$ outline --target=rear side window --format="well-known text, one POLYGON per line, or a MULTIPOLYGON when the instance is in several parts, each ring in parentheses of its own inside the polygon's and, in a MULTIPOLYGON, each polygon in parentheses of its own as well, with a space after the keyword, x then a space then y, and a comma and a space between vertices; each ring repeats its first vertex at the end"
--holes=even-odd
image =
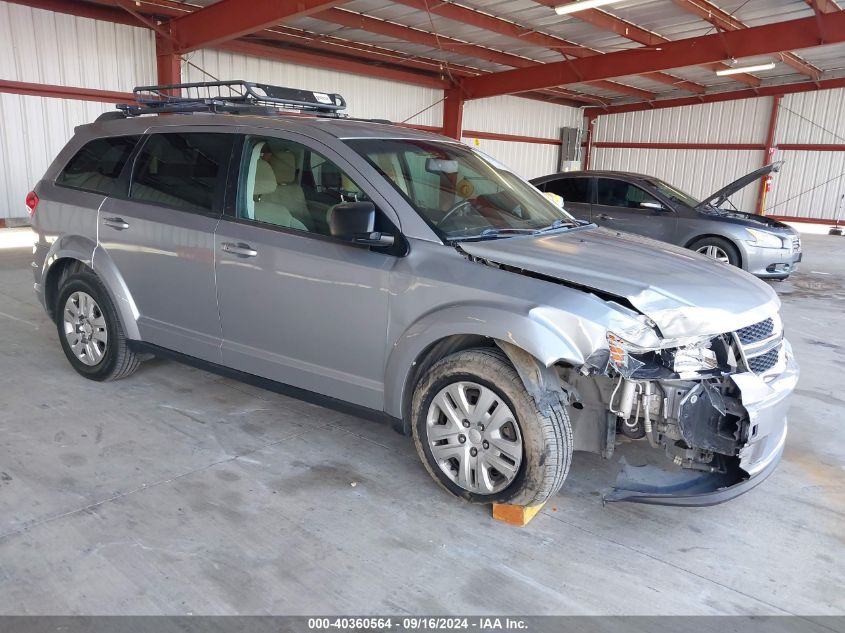
POLYGON ((544 191, 553 193, 562 197, 564 201, 564 206, 567 202, 572 203, 589 203, 589 178, 563 178, 556 180, 547 182, 544 186, 544 191))
POLYGON ((56 179, 56 184, 63 186, 81 189, 108 195, 115 192, 114 187, 126 162, 140 137, 136 136, 120 136, 96 139, 83 146, 68 163, 56 179))
POLYGON ((190 211, 211 212, 220 209, 219 201, 225 186, 225 178, 233 142, 233 135, 221 133, 169 133, 151 135, 136 158, 130 190, 130 198, 141 201, 190 211))

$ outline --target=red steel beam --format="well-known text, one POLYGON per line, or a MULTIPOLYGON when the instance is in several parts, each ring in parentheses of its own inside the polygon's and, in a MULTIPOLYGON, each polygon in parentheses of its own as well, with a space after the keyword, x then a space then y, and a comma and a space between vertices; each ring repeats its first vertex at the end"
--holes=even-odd
POLYGON ((778 144, 777 149, 784 151, 838 151, 845 152, 845 144, 778 144))
POLYGON ((174 84, 181 83, 181 57, 177 54, 173 52, 169 42, 161 34, 155 34, 155 41, 157 80, 157 84, 174 84))
POLYGON ((343 2, 342 0, 251 0, 246 7, 242 0, 219 0, 218 2, 171 20, 167 25, 174 41, 175 52, 184 53, 202 48, 209 47, 253 33, 288 20, 310 15, 343 2))
MULTIPOLYGON (((578 58, 600 55, 601 51, 595 50, 559 37, 529 29, 504 19, 467 7, 448 2, 429 2, 429 0, 394 0, 398 4, 402 4, 424 12, 429 11, 433 14, 467 25, 479 28, 502 35, 527 44, 556 51, 563 56, 578 58)), ((701 95, 706 91, 706 86, 683 80, 664 73, 649 73, 648 79, 701 95)))
MULTIPOLYGON (((632 41, 648 46, 658 46, 671 41, 668 39, 608 13, 597 9, 590 9, 577 12, 571 15, 600 29, 609 31, 632 41)), ((758 86, 761 82, 758 78, 748 74, 737 74, 730 77, 734 80, 752 86, 758 86)), ((535 0, 539 3, 553 8, 562 4, 571 4, 575 0, 535 0)), ((713 70, 728 68, 725 64, 717 63, 712 65, 713 70)))
POLYGON ((818 13, 833 13, 839 11, 840 7, 832 0, 805 0, 808 5, 818 13))
POLYGON ((464 130, 462 136, 466 138, 472 138, 534 144, 539 144, 554 145, 558 146, 562 145, 562 141, 558 139, 554 139, 548 138, 505 134, 471 130, 464 130))
POLYGON ((135 96, 131 93, 46 84, 0 80, 0 92, 30 96, 89 101, 108 103, 135 103, 135 96))
POLYGON ((619 51, 600 56, 546 64, 536 67, 502 72, 462 80, 468 98, 474 99, 610 78, 663 70, 684 66, 706 64, 722 59, 743 58, 845 42, 845 11, 824 15, 824 33, 815 17, 811 17, 768 24, 735 31, 684 39, 629 51, 619 51))
POLYGON ((464 102, 463 96, 458 88, 450 88, 444 92, 443 115, 443 134, 457 140, 461 140, 464 102))
POLYGON ((677 150, 764 150, 766 146, 762 144, 734 143, 663 143, 633 142, 595 142, 592 147, 601 148, 644 149, 677 150))
MULTIPOLYGON (((764 167, 770 164, 773 160, 776 149, 775 140, 778 118, 782 96, 778 94, 772 98, 772 106, 770 114, 763 161, 762 166, 764 167)), ((767 190, 768 178, 765 178, 760 181, 757 200, 757 214, 764 215, 764 207, 767 190)))
MULTIPOLYGON (((335 8, 318 13, 312 17, 348 28, 357 29, 390 37, 400 40, 473 57, 493 63, 514 68, 524 68, 539 67, 545 65, 534 60, 441 35, 342 9, 335 8)), ((614 82, 599 80, 594 85, 617 93, 649 100, 656 98, 656 93, 614 82)))
POLYGON ((763 96, 772 96, 841 88, 845 88, 845 78, 823 80, 816 82, 803 82, 774 86, 766 86, 755 90, 747 89, 708 94, 703 96, 660 100, 649 103, 640 103, 609 106, 602 108, 586 108, 585 115, 605 115, 686 106, 707 103, 721 102, 752 98, 763 96))
MULTIPOLYGON (((697 16, 724 31, 731 31, 747 29, 747 25, 706 0, 672 0, 675 4, 690 13, 697 16)), ((821 79, 822 71, 793 53, 784 51, 781 55, 783 62, 803 74, 815 80, 821 79)))

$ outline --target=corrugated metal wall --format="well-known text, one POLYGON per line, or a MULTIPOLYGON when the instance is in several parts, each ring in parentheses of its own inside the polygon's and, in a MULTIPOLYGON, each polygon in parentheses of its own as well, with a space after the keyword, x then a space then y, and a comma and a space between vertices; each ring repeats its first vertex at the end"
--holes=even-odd
POLYGON ((524 178, 528 179, 556 172, 557 170, 560 147, 555 145, 524 143, 463 137, 464 142, 475 147, 499 161, 524 178))
MULTIPOLYGON (((699 199, 706 197, 734 179, 759 167, 763 159, 763 151, 699 150, 680 150, 595 148, 591 165, 594 169, 610 169, 648 174, 663 179, 699 199)), ((753 210, 758 192, 757 186, 750 186, 731 197, 731 202, 740 210, 753 210)))
MULTIPOLYGON (((771 96, 737 101, 601 116, 597 119, 594 137, 595 142, 636 143, 742 143, 765 144, 772 105, 771 96)), ((746 150, 695 150, 594 148, 590 166, 595 169, 620 169, 651 174, 662 178, 696 196, 703 196, 737 177, 762 165, 763 152, 746 150)), ((767 214, 815 219, 836 217, 837 211, 845 217, 845 152, 778 150, 773 158, 786 161, 784 167, 774 178, 772 189, 764 200, 767 214)), ((786 95, 781 101, 775 137, 775 144, 845 144, 845 88, 815 92, 786 95)), ((753 184, 733 198, 732 202, 743 210, 755 211, 759 184, 753 184)))

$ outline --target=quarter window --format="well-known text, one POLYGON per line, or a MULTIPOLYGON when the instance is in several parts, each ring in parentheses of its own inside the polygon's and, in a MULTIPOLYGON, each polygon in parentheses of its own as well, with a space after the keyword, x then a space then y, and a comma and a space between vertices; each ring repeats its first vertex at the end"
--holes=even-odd
POLYGON ((642 203, 646 202, 653 203, 658 203, 657 199, 641 188, 629 183, 619 180, 603 178, 597 179, 597 201, 598 205, 638 209, 642 208, 642 203))
POLYGON ((233 135, 220 133, 151 134, 136 160, 130 191, 130 198, 141 201, 190 211, 211 212, 218 210, 217 203, 225 186, 225 176, 231 152, 233 135))
POLYGON ((589 178, 563 178, 554 181, 550 181, 544 184, 544 191, 552 193, 561 196, 564 201, 564 207, 566 203, 580 203, 587 204, 590 202, 589 197, 589 178))
POLYGON ((96 139, 83 146, 68 163, 56 179, 56 184, 63 186, 86 190, 107 195, 115 193, 115 185, 125 164, 133 150, 139 138, 138 136, 120 136, 96 139))

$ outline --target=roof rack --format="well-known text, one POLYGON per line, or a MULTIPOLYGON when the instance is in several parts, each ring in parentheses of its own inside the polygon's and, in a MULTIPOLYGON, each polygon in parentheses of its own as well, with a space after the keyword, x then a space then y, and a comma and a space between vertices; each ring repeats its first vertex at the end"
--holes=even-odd
POLYGON ((170 113, 216 112, 251 114, 276 114, 280 111, 309 112, 319 116, 340 117, 339 111, 346 108, 346 100, 339 94, 316 92, 240 80, 170 84, 134 87, 133 91, 137 104, 120 104, 116 107, 127 116, 139 116, 145 114, 170 113))

